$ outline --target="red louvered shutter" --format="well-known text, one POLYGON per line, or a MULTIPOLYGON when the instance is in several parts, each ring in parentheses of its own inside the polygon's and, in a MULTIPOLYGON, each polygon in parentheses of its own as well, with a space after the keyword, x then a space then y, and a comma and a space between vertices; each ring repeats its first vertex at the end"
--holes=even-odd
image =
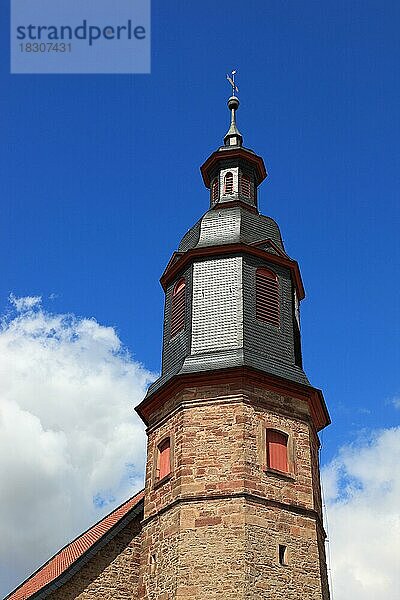
POLYGON ((171 472, 170 457, 170 440, 166 439, 161 443, 159 447, 158 468, 159 473, 158 474, 159 479, 162 479, 171 472))
POLYGON ((269 468, 284 472, 288 472, 287 445, 287 438, 286 434, 272 430, 267 430, 267 434, 266 438, 267 444, 267 463, 269 468))
POLYGON ((280 327, 279 286, 277 276, 269 270, 261 268, 256 271, 256 318, 260 320, 268 323, 276 327, 280 327))
POLYGON ((250 179, 251 178, 246 175, 242 175, 241 180, 241 190, 242 196, 248 199, 252 198, 251 197, 251 184, 250 179))
POLYGON ((170 337, 172 338, 174 336, 179 332, 184 329, 185 321, 185 281, 181 279, 176 285, 174 289, 172 298, 171 315, 170 337))

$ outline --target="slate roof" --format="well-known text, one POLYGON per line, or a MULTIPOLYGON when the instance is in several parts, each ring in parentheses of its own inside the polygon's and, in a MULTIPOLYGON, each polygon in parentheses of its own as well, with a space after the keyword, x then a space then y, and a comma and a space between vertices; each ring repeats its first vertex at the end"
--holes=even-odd
POLYGON ((5 600, 26 600, 33 597, 37 598, 42 597, 41 591, 45 588, 56 589, 58 580, 67 578, 68 574, 72 575, 95 554, 94 549, 98 550, 103 546, 102 541, 107 542, 112 533, 118 533, 121 523, 130 516, 135 516, 141 507, 144 496, 143 490, 117 508, 62 549, 5 598, 5 600))
POLYGON ((271 239, 280 249, 284 251, 282 239, 278 225, 272 218, 259 214, 255 214, 243 207, 221 208, 216 208, 208 210, 194 226, 184 235, 179 246, 179 252, 184 252, 196 247, 203 247, 223 244, 242 243, 250 244, 267 239, 271 239))

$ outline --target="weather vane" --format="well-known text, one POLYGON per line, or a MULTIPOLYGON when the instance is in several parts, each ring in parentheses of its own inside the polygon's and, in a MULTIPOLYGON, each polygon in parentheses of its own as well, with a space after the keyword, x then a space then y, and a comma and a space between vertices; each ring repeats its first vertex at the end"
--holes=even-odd
POLYGON ((232 87, 232 96, 236 97, 236 92, 239 92, 239 90, 237 86, 236 85, 235 80, 236 70, 232 70, 231 75, 227 74, 226 77, 228 81, 232 87))

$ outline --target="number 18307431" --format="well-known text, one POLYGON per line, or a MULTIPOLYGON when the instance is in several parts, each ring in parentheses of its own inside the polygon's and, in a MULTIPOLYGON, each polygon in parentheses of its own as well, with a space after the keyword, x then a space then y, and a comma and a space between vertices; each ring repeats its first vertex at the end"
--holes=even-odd
POLYGON ((20 51, 27 53, 68 53, 72 52, 72 43, 46 43, 45 42, 39 43, 28 43, 24 42, 19 44, 20 51))

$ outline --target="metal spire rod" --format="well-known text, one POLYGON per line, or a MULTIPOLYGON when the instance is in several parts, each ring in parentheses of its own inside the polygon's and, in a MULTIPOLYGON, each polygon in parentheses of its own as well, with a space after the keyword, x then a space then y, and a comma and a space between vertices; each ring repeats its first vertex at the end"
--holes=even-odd
POLYGON ((226 77, 228 81, 232 87, 232 96, 235 97, 236 97, 236 92, 239 92, 239 90, 235 82, 235 76, 237 72, 236 70, 232 70, 231 75, 227 74, 226 77))

